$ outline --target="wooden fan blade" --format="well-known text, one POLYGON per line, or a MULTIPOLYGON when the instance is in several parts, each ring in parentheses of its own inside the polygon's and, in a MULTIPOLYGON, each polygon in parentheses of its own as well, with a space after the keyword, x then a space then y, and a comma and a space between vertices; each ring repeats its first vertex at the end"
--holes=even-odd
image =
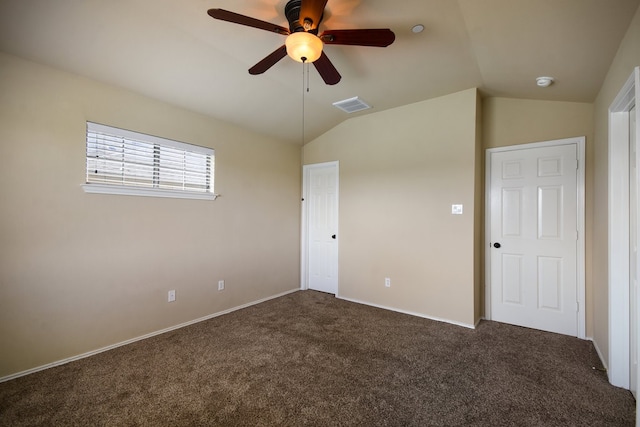
POLYGON ((323 51, 320 58, 313 63, 318 72, 326 84, 331 85, 335 85, 341 80, 341 76, 337 70, 329 59, 323 51))
POLYGON ((284 35, 290 34, 289 29, 278 25, 239 14, 221 9, 209 9, 207 13, 213 18, 247 26, 264 30, 284 35))
POLYGON ((253 75, 262 74, 270 68, 287 55, 286 47, 287 46, 283 45, 255 65, 249 69, 249 73, 253 75))
POLYGON ((389 29, 353 29, 349 30, 328 30, 323 32, 320 37, 325 44, 350 45, 362 46, 385 47, 393 43, 395 39, 395 34, 389 29))
POLYGON ((323 15, 327 0, 301 0, 301 3, 299 19, 300 24, 304 26, 305 18, 312 22, 310 28, 305 28, 306 31, 312 30, 317 28, 323 15))

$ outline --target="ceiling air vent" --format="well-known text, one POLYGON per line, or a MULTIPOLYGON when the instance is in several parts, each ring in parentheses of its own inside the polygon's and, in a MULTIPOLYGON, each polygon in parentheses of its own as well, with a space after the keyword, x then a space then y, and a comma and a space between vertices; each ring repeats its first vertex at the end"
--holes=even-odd
POLYGON ((333 103, 334 106, 348 113, 352 113, 363 110, 371 108, 368 104, 363 101, 356 96, 352 98, 347 99, 333 103))

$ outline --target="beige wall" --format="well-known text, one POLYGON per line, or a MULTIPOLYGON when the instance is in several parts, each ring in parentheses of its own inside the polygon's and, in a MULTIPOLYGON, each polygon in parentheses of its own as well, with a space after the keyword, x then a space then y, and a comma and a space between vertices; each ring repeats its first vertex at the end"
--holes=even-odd
POLYGON ((186 322, 299 287, 299 241, 300 147, 283 144, 215 120, 121 90, 0 53, 0 297, 0 377, 16 373, 186 322), (87 120, 148 133, 216 149, 216 192, 223 194, 216 202, 141 197, 85 194, 81 188, 85 178, 85 124, 87 120), (177 290, 177 302, 167 304, 167 290, 177 290), (226 279, 226 291, 217 292, 217 280, 226 279))
POLYGON ((594 159, 594 168, 593 239, 594 239, 592 261, 593 269, 592 276, 593 280, 594 342, 608 365, 609 316, 608 297, 608 144, 608 109, 625 82, 633 72, 634 67, 640 66, 640 9, 638 9, 614 59, 595 103, 595 130, 593 155, 594 159))
POLYGON ((477 93, 474 88, 462 92, 390 110, 350 119, 303 147, 304 163, 310 164, 336 160, 340 162, 339 263, 339 296, 351 299, 472 326, 477 319, 475 311, 475 286, 474 239, 477 93), (464 204, 464 215, 451 215, 451 204, 464 204), (391 277, 392 287, 384 288, 384 277, 391 277))
POLYGON ((585 222, 586 234, 586 335, 591 338, 594 332, 593 305, 593 282, 591 278, 591 260, 593 236, 592 228, 593 222, 593 185, 594 181, 593 154, 593 117, 594 113, 593 104, 504 98, 485 98, 483 102, 483 115, 482 128, 484 149, 581 136, 586 137, 586 159, 585 178, 586 218, 585 222))
POLYGON ((535 142, 560 139, 581 136, 585 136, 588 144, 593 135, 593 105, 588 103, 580 103, 502 98, 493 97, 483 99, 483 118, 482 127, 484 148, 491 148, 535 142))

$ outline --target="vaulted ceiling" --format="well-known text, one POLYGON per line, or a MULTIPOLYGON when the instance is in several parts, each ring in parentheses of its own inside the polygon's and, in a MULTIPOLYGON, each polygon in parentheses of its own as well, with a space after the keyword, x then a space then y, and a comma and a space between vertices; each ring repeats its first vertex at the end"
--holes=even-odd
POLYGON ((246 70, 284 43, 283 35, 213 19, 206 14, 209 8, 220 8, 288 27, 284 14, 285 0, 0 0, 0 47, 2 51, 134 91, 159 100, 232 123, 280 140, 299 144, 309 141, 352 116, 332 107, 333 102, 358 96, 374 108, 354 115, 380 111, 478 86, 484 96, 590 102, 594 100, 640 0, 328 0, 321 29, 389 28, 397 35, 394 43, 386 48, 325 45, 324 50, 343 77, 335 86, 326 86, 314 68, 310 66, 307 92, 303 65, 286 57, 265 73, 254 77, 246 70), (556 82, 545 90, 536 86, 535 77, 553 76, 556 82), (417 35, 410 29, 418 23, 426 29, 417 35), (304 105, 304 137, 302 122, 304 105))

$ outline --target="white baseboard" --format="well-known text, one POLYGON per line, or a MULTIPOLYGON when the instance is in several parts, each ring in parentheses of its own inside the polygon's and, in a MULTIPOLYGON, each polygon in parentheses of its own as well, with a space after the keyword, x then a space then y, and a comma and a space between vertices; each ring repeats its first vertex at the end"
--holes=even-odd
POLYGON ((392 311, 423 318, 436 321, 450 324, 467 328, 471 329, 475 329, 477 324, 476 325, 463 323, 446 319, 430 316, 420 313, 413 312, 392 307, 375 304, 368 302, 350 298, 343 297, 336 294, 336 298, 356 303, 374 307, 392 311))
POLYGON ((126 345, 168 332, 223 315, 258 304, 277 298, 296 292, 301 290, 297 288, 292 290, 238 306, 218 312, 190 321, 186 322, 144 335, 114 344, 74 356, 53 362, 23 371, 0 378, 0 383, 47 369, 85 358, 126 345))
POLYGON ((477 328, 481 321, 486 320, 484 317, 485 316, 482 316, 478 318, 475 323, 474 328, 474 329, 477 328))
POLYGON ((602 353, 597 344, 593 339, 592 337, 586 337, 585 339, 592 342, 597 353, 599 357, 601 363, 605 370, 608 372, 608 367, 606 363, 602 353))

